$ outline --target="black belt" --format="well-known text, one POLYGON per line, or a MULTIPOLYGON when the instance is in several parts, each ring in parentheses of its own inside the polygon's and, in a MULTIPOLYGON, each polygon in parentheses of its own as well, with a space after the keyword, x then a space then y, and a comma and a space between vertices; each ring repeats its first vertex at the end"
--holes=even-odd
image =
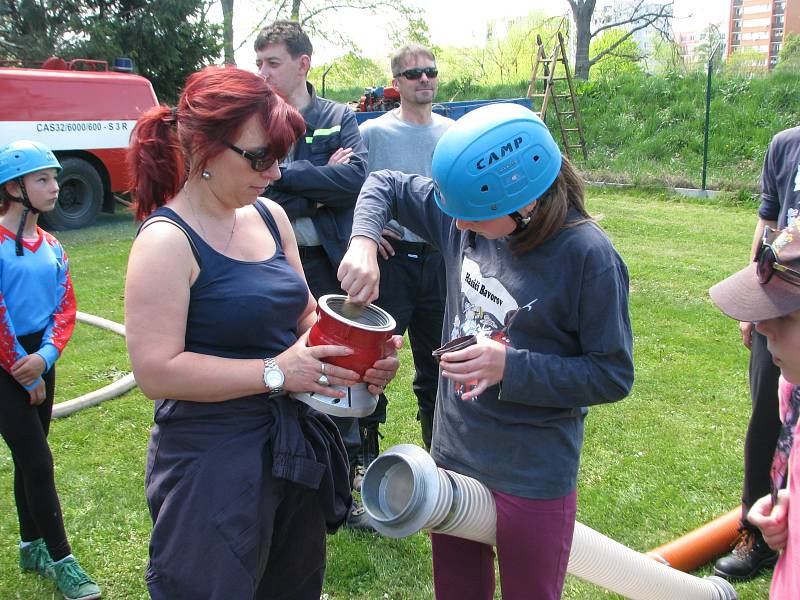
POLYGON ((316 246, 298 246, 299 255, 301 259, 308 259, 313 258, 326 257, 327 255, 322 245, 318 245, 316 246))
POLYGON ((398 240, 391 238, 387 238, 396 253, 421 256, 432 253, 437 251, 437 248, 425 242, 411 242, 403 240, 398 240))

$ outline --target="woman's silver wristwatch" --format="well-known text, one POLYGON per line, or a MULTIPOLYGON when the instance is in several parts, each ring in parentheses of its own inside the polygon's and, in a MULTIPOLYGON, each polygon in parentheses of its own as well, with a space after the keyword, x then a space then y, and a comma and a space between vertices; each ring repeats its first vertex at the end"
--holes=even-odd
POLYGON ((285 380, 285 375, 278 365, 274 358, 264 358, 263 382, 270 395, 274 395, 282 393, 285 380))

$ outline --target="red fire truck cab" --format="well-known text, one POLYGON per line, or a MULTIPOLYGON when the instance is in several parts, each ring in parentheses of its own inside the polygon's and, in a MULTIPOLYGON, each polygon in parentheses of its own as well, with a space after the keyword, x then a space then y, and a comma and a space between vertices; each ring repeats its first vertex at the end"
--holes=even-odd
POLYGON ((107 63, 99 61, 49 59, 40 69, 14 68, 0 68, 0 146, 22 138, 45 143, 54 151, 63 167, 59 177, 61 190, 56 208, 42 217, 46 225, 54 229, 78 228, 92 223, 101 209, 107 212, 114 211, 114 193, 126 191, 129 182, 125 162, 125 154, 132 129, 140 113, 158 103, 149 80, 130 73, 108 71, 107 63), (92 69, 105 69, 84 71, 74 69, 88 66, 92 69))

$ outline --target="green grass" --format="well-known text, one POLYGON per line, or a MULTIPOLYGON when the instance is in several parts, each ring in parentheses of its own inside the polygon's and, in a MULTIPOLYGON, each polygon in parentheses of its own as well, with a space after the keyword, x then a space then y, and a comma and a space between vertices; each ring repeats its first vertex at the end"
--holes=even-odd
MULTIPOLYGON (((639 185, 701 188, 702 179, 703 145, 706 78, 704 72, 682 75, 673 73, 664 75, 624 74, 607 80, 599 79, 575 83, 589 155, 588 161, 578 157, 577 165, 589 180, 633 183, 639 185)), ((707 188, 755 192, 765 152, 771 137, 779 131, 800 124, 800 74, 783 71, 751 79, 717 73, 713 76, 707 176, 707 188)), ((442 72, 438 101, 523 97, 527 94, 528 81, 515 85, 477 86, 461 89, 442 72)), ((339 101, 358 100, 364 89, 352 88, 343 90, 330 90, 328 96, 339 101)), ((550 103, 546 122, 556 138, 562 143, 555 114, 550 103)), ((536 100, 534 110, 541 108, 541 100, 536 100)))
MULTIPOLYGON (((631 397, 615 404, 593 408, 589 413, 579 484, 579 521, 637 550, 646 551, 699 526, 739 504, 742 471, 742 442, 749 414, 746 352, 739 341, 736 325, 710 305, 707 287, 744 265, 755 221, 755 206, 728 198, 719 202, 691 201, 655 193, 590 189, 590 206, 626 261, 631 275, 631 311, 635 337, 636 381, 631 397)), ((53 423, 51 442, 67 528, 77 556, 104 587, 106 599, 147 599, 143 578, 150 525, 142 488, 145 454, 153 404, 137 391, 53 423)), ((431 597, 430 543, 422 533, 398 541, 358 532, 342 531, 329 538, 329 559, 324 593, 334 599, 422 599, 431 597)), ((81 310, 120 321, 122 317, 122 293, 126 259, 134 229, 129 217, 114 216, 89 229, 59 234, 72 258, 73 277, 81 310)), ((75 337, 59 364, 59 402, 104 384, 129 368, 122 339, 79 323, 75 337)), ((44 600, 54 598, 52 585, 18 572, 16 545, 18 534, 11 491, 12 463, 4 445, 0 449, 0 599, 44 600)), ((382 449, 401 442, 421 442, 410 385, 413 367, 407 350, 403 350, 401 375, 390 387, 391 404, 382 449)), ((568 576, 564 597, 571 600, 615 598, 613 594, 568 576)), ((736 586, 742 600, 767 598, 768 573, 749 583, 736 586)), ((697 575, 711 574, 707 565, 697 575)))

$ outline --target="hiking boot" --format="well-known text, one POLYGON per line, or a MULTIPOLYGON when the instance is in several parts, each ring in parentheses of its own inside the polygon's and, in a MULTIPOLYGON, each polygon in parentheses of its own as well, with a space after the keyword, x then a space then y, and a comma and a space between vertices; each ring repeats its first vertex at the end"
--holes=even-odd
POLYGON ((59 590, 64 596, 65 600, 95 600, 101 597, 101 590, 97 585, 85 572, 73 557, 69 557, 54 564, 56 584, 59 590))
POLYGON ((365 531, 376 532, 376 530, 371 523, 368 515, 362 503, 354 499, 353 503, 347 517, 345 524, 345 528, 365 531))
POLYGON ((45 543, 43 539, 39 538, 24 547, 20 547, 20 553, 19 564, 22 571, 36 572, 41 576, 48 579, 54 579, 55 575, 53 568, 53 561, 50 556, 45 543))
POLYGON ((353 478, 352 489, 358 492, 362 491, 361 490, 361 486, 366 470, 366 468, 362 465, 356 465, 353 478))
POLYGON ((719 559, 716 563, 714 569, 715 574, 726 579, 734 581, 745 581, 753 578, 764 568, 774 565, 778 557, 778 553, 770 549, 759 532, 746 529, 742 529, 737 543, 731 554, 719 559))

